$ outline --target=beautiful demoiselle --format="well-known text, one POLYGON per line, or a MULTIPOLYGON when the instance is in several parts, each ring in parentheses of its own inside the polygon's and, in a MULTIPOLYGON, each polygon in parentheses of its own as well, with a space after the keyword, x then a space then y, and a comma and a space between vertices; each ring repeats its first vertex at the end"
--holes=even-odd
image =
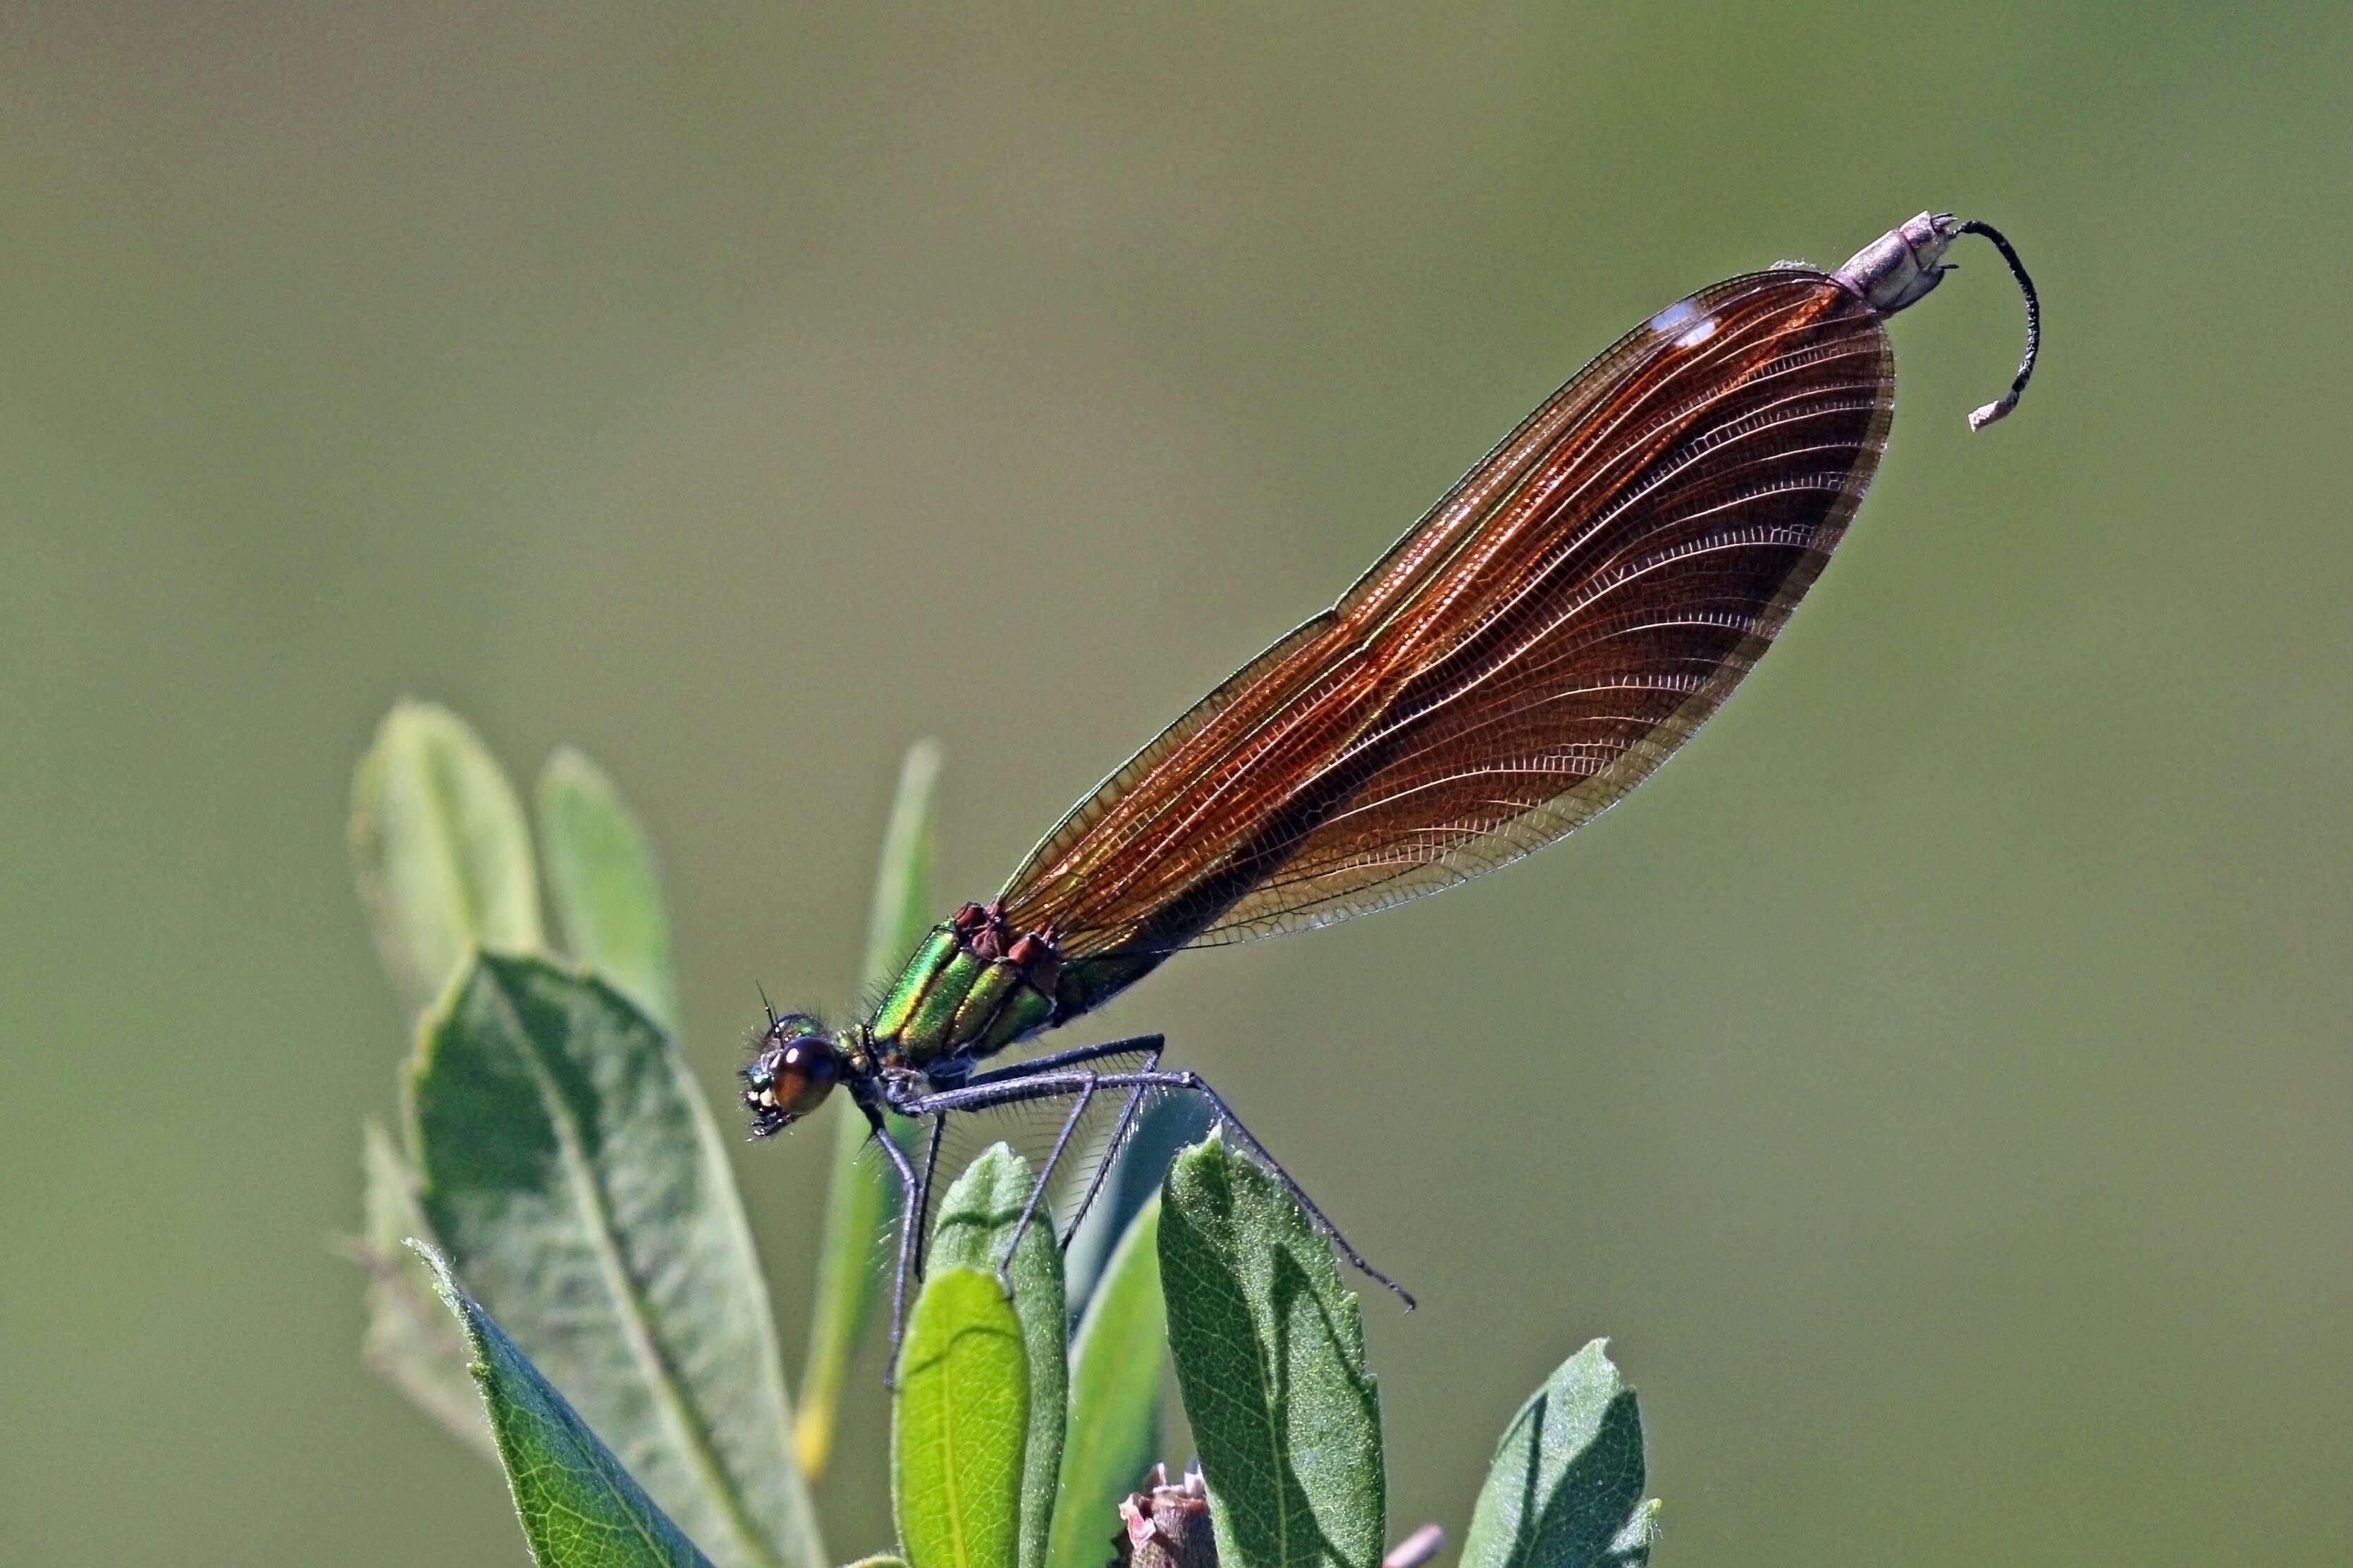
POLYGON ((771 1135, 844 1088, 872 1127, 902 1186, 897 1299, 920 1261, 918 1232, 947 1114, 1046 1099, 1073 1101, 1022 1221, 1026 1227, 1091 1101, 1118 1097, 1114 1148, 1152 1091, 1195 1093, 1282 1182, 1352 1264, 1412 1303, 1406 1292, 1364 1260, 1198 1074, 1160 1068, 1161 1037, 1117 1039, 980 1072, 985 1058, 1095 1008, 1180 950, 1324 924, 1456 884, 1566 835, 1627 795, 1725 702, 1824 567, 1875 470, 1894 411, 1894 356, 1883 321, 1937 286, 1951 240, 1976 232, 2000 249, 2026 299, 2027 349, 2008 394, 1969 417, 1980 428, 2011 410, 2031 376, 2039 343, 2039 302, 2016 251, 1989 226, 1926 212, 1880 237, 1833 273, 1790 262, 1715 284, 1659 311, 1583 369, 1461 479, 1339 600, 1251 660, 1110 776, 1049 833, 997 897, 936 926, 867 1020, 830 1030, 806 1015, 772 1016, 744 1079, 754 1133, 771 1135), (930 1122, 933 1153, 922 1171, 884 1131, 884 1110, 930 1122))

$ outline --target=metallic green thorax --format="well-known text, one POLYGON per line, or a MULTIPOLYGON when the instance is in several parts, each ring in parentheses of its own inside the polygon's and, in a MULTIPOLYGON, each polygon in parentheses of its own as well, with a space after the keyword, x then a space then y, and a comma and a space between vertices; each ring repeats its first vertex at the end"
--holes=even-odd
POLYGON ((1054 1017, 1054 1000, 1033 984, 1029 975, 1009 957, 985 958, 976 953, 951 921, 934 928, 881 1003, 870 1026, 873 1047, 888 1060, 913 1068, 949 1055, 987 1056, 1046 1026, 1054 1017))

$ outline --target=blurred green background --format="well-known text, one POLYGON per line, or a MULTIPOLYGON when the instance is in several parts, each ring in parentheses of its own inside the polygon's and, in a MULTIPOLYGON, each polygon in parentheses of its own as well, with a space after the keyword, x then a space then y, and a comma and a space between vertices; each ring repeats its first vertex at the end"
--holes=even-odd
MULTIPOLYGON (((1395 1527, 1463 1521, 1495 1436, 1525 1390, 1587 1336, 1604 1333, 1642 1394, 1669 1563, 2353 1561, 2353 1011, 2348 477, 2353 8, 2194 5, 1234 7, 1153 15, 597 3, 556 6, 8 5, 0 44, 0 1558, 111 1563, 520 1562, 501 1480, 361 1368, 358 1275, 332 1247, 356 1223, 359 1120, 391 1113, 403 1037, 351 889, 343 834, 350 764, 396 695, 451 702, 523 776, 568 739, 611 770, 664 853, 695 1063, 721 1094, 759 1003, 848 1004, 887 792, 908 739, 944 737, 943 889, 985 896, 1071 800, 1229 668, 1335 595, 1492 440, 1614 335, 1692 288, 1788 256, 1831 263, 1926 205, 2004 226, 2045 291, 2048 355, 2017 418, 1973 438, 1962 416, 2007 383, 2020 305, 1990 247, 1894 328, 1905 384, 1886 464, 1837 563, 1741 698, 1655 783, 1573 842, 1454 895, 1324 932, 1182 959, 1100 1022, 1166 1029, 1425 1309, 1366 1300, 1389 1428, 1395 1527)), ((741 1152, 790 1348, 799 1345, 823 1137, 741 1152)), ((879 1386, 821 1496, 842 1559, 884 1541, 879 1386)))

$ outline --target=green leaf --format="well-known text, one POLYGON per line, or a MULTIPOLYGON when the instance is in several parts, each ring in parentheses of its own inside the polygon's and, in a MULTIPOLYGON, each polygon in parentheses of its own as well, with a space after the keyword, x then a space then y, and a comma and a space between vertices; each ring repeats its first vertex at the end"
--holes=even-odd
POLYGON ((1520 1409, 1504 1434, 1473 1510, 1460 1568, 1583 1568, 1647 1563, 1658 1505, 1639 1506, 1646 1479, 1642 1436, 1636 1398, 1606 1354, 1606 1342, 1596 1339, 1562 1364, 1520 1409))
POLYGON ((1659 1533, 1660 1500, 1652 1499, 1641 1504, 1624 1527, 1611 1542, 1604 1560, 1612 1568, 1647 1568, 1659 1533))
POLYGON ((520 805, 502 771, 463 720, 437 705, 403 700, 387 714, 354 774, 350 839, 360 890, 397 995, 411 1017, 431 1006, 475 948, 531 952, 543 945, 531 845, 520 805))
POLYGON ((569 954, 579 963, 600 975, 671 1034, 679 1034, 680 1017, 672 943, 650 844, 607 775, 576 749, 559 747, 542 772, 535 791, 536 821, 550 894, 569 954))
POLYGON ((445 1260, 428 1247, 417 1242, 415 1248, 432 1268, 440 1297, 461 1325, 475 1379, 533 1556, 541 1568, 706 1568, 709 1562, 639 1487, 620 1462, 493 1320, 462 1292, 445 1260))
POLYGON ((416 1201, 416 1173, 381 1125, 370 1119, 363 1126, 364 1226, 351 1251, 367 1273, 363 1353, 370 1367, 455 1435, 491 1459, 497 1455, 477 1389, 465 1371, 467 1346, 462 1334, 406 1247, 410 1238, 432 1239, 430 1228, 416 1201))
POLYGON ((1118 1504, 1135 1489, 1157 1454, 1159 1394, 1167 1335, 1157 1248, 1160 1206, 1156 1194, 1133 1220, 1107 1261, 1071 1348, 1071 1391, 1068 1437, 1051 1533, 1047 1568, 1103 1568, 1107 1542, 1119 1527, 1118 1504))
POLYGON ((417 1152, 420 1205, 460 1278, 581 1411, 652 1496, 722 1563, 820 1568, 825 1559, 789 1439, 790 1417, 765 1290, 719 1134, 682 1057, 670 1038, 615 990, 541 958, 482 955, 425 1028, 409 1079, 411 1144, 417 1152))
MULTIPOLYGON (((1019 1568, 1043 1568, 1064 1446, 1068 1369, 1065 1353, 1067 1321, 1060 1255, 1053 1240, 1053 1216, 1043 1205, 1013 1250, 1009 1271, 1028 1363, 1029 1406, 1020 1506, 1019 1568)), ((1030 1194, 1033 1179, 1029 1165, 1003 1142, 987 1149, 955 1183, 939 1206, 928 1255, 931 1268, 966 1268, 994 1275, 1030 1194)))
POLYGON ((1341 1289, 1329 1247, 1275 1180, 1213 1137, 1177 1157, 1165 1183, 1159 1247, 1172 1348, 1180 1388, 1210 1493, 1219 1559, 1225 1568, 1374 1568, 1383 1555, 1385 1489, 1377 1390, 1366 1364, 1357 1298, 1341 1289))
MULTIPOLYGON (((875 1237, 885 1234, 897 1207, 897 1186, 886 1160, 868 1152, 871 1127, 847 1095, 835 1095, 835 1142, 796 1431, 797 1450, 805 1472, 814 1480, 829 1464, 839 1403, 851 1357, 871 1314, 881 1268, 875 1237)), ((892 980, 928 928, 933 838, 933 801, 944 755, 938 742, 922 739, 906 752, 883 842, 871 907, 861 984, 871 992, 892 980)), ((913 1123, 890 1119, 902 1147, 912 1144, 913 1123)))
POLYGON ((912 1313, 902 1355, 894 1417, 892 1488, 902 1542, 911 1568, 1018 1568, 1023 1459, 1029 1409, 1028 1362, 1020 1322, 992 1272, 949 1267, 932 1273, 912 1313))

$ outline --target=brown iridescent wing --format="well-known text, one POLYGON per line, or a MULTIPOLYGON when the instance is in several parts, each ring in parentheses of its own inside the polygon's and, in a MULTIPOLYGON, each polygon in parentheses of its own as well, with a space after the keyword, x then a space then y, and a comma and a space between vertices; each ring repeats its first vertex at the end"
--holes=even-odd
POLYGON ((1072 969, 1062 1012, 1083 1010, 1184 944, 1235 941, 1344 918, 1451 885, 1560 837, 1620 798, 1688 738, 1754 665, 1827 561, 1874 470, 1893 410, 1894 357, 1879 316, 1821 272, 1793 268, 1735 278, 1668 308, 1593 362, 1482 461, 1333 607, 1289 634, 1210 694, 1081 803, 1028 858, 1003 893, 1015 929, 1051 929, 1072 969))

